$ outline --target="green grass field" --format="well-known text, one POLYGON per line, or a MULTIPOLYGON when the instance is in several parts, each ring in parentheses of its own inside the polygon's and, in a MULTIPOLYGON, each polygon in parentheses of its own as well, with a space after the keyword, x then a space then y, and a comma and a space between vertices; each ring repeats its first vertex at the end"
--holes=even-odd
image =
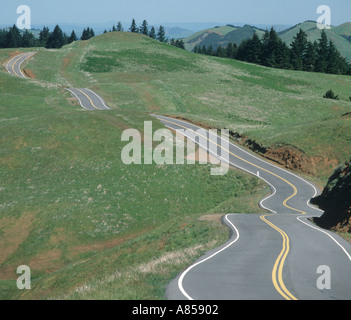
MULTIPOLYGON (((237 171, 231 170, 225 177, 210 176, 211 165, 176 165, 172 166, 144 165, 125 166, 121 160, 121 150, 126 143, 120 141, 122 132, 127 128, 143 129, 144 121, 153 119, 142 108, 142 100, 127 108, 119 108, 108 99, 115 109, 105 112, 87 112, 75 103, 61 86, 67 81, 79 85, 90 85, 91 77, 80 70, 87 67, 89 63, 73 65, 65 72, 61 66, 67 52, 65 48, 61 51, 40 50, 28 67, 37 75, 33 80, 14 78, 3 70, 0 74, 1 89, 0 93, 1 167, 0 204, 0 299, 163 299, 166 285, 181 270, 206 251, 228 240, 228 229, 221 224, 218 215, 230 212, 260 212, 257 203, 270 190, 260 182, 237 171), (30 265, 32 272, 32 290, 20 291, 16 288, 16 268, 21 264, 30 265), (40 63, 40 68, 36 69, 36 63, 40 63)), ((0 50, 0 61, 5 62, 12 50, 0 50)), ((154 122, 154 130, 164 127, 154 122)), ((82 44, 77 42, 78 54, 82 44)))
MULTIPOLYGON (((220 222, 218 216, 228 213, 261 212, 257 202, 271 191, 261 182, 234 169, 222 177, 210 176, 210 165, 183 165, 175 166, 139 165, 125 166, 120 159, 121 151, 125 143, 121 142, 122 132, 128 128, 143 129, 144 120, 151 120, 150 113, 178 116, 215 128, 228 128, 252 139, 264 146, 278 149, 282 146, 303 152, 306 166, 312 169, 309 178, 323 184, 334 166, 350 155, 350 117, 341 115, 351 111, 350 94, 350 77, 271 69, 232 60, 197 55, 135 34, 113 32, 84 41, 76 42, 59 50, 42 49, 24 66, 36 79, 18 79, 0 71, 1 184, 0 189, 0 298, 23 299, 163 299, 167 282, 203 253, 228 239, 228 230, 220 222), (91 112, 84 111, 64 88, 69 86, 90 88, 102 96, 112 111, 91 112), (16 267, 22 264, 32 266, 33 289, 25 292, 15 289, 16 267), (341 97, 339 101, 326 100, 321 97, 330 88, 341 97)), ((0 50, 1 64, 9 57, 11 50, 0 50)), ((163 127, 154 119, 154 130, 163 127)))
POLYGON ((350 135, 350 117, 344 114, 351 112, 351 77, 272 69, 232 60, 198 55, 137 35, 125 33, 111 33, 91 39, 89 42, 78 42, 59 51, 42 51, 31 61, 29 67, 36 72, 37 78, 63 85, 88 86, 101 94, 112 108, 120 110, 134 110, 185 117, 212 127, 229 129, 254 140, 262 146, 280 151, 281 146, 298 151, 304 160, 305 171, 323 182, 329 175, 332 169, 349 156, 351 144, 350 135), (331 88, 340 97, 339 101, 323 99, 323 95, 331 88), (58 72, 49 73, 49 66, 58 72))

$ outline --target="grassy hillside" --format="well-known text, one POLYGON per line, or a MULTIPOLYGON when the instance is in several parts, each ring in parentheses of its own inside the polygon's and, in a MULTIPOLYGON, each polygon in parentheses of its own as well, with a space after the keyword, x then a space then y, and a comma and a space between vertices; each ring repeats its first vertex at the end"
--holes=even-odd
MULTIPOLYGON (((300 172, 324 185, 330 170, 349 157, 351 145, 350 132, 350 77, 298 72, 266 68, 237 61, 197 55, 137 34, 114 32, 74 43, 59 50, 40 50, 24 67, 35 78, 30 80, 14 78, 4 72, 0 73, 1 186, 0 231, 0 298, 87 298, 142 299, 162 298, 166 283, 203 252, 228 239, 228 231, 220 223, 217 215, 232 212, 258 212, 257 202, 270 190, 257 180, 234 170, 224 177, 210 177, 209 166, 198 165, 172 166, 125 166, 120 159, 121 150, 125 144, 121 142, 121 133, 128 128, 143 129, 143 121, 152 119, 149 113, 178 116, 213 128, 229 128, 237 140, 261 151, 268 157, 300 172), (87 87, 102 95, 112 111, 88 112, 82 109, 63 87, 87 87), (14 287, 15 269, 20 264, 29 264, 33 271, 33 290, 20 292, 14 287), (323 94, 330 88, 341 97, 339 101, 322 99, 323 94)), ((0 62, 4 62, 11 54, 11 50, 0 50, 0 62)), ((162 126, 154 120, 154 130, 162 126)))
POLYGON ((351 104, 349 100, 351 78, 347 76, 331 75, 272 69, 232 60, 198 55, 154 41, 146 37, 127 33, 114 33, 96 37, 87 42, 77 42, 58 51, 43 50, 32 59, 28 67, 35 71, 37 78, 58 83, 63 86, 89 87, 102 95, 111 107, 121 110, 133 110, 179 116, 213 127, 230 129, 240 141, 244 141, 253 147, 258 144, 266 151, 265 155, 293 168, 300 168, 303 172, 326 180, 330 172, 348 157, 351 144, 349 136, 351 104), (339 101, 324 99, 323 96, 330 88, 341 97, 339 101), (51 68, 59 71, 54 73, 50 72, 51 68))
MULTIPOLYGON (((0 163, 0 299, 41 299, 52 298, 81 299, 163 299, 167 282, 207 250, 228 240, 228 231, 220 222, 218 214, 233 212, 260 212, 256 202, 270 191, 260 182, 233 169, 224 177, 210 176, 210 165, 159 166, 155 165, 125 166, 121 160, 121 150, 126 143, 120 141, 122 133, 126 128, 143 129, 144 121, 153 119, 148 116, 149 104, 140 97, 114 92, 113 85, 129 87, 127 75, 125 84, 115 82, 110 78, 108 102, 114 109, 109 111, 89 112, 82 109, 63 88, 68 82, 96 89, 105 96, 103 85, 97 83, 93 74, 83 70, 105 71, 109 56, 98 61, 83 58, 99 49, 102 55, 108 53, 106 47, 119 45, 122 40, 141 47, 142 39, 130 39, 125 35, 114 38, 101 37, 92 42, 80 42, 60 50, 40 50, 30 63, 24 66, 37 78, 30 80, 12 77, 3 69, 0 73, 0 163), (30 265, 32 272, 32 290, 20 291, 16 288, 16 268, 21 264, 30 265), (123 102, 133 99, 132 105, 120 106, 118 94, 123 102)), ((0 50, 0 63, 4 62, 15 53, 10 50, 0 50)), ((154 120, 154 129, 164 128, 154 120)), ((130 69, 129 79, 135 76, 130 69)))
POLYGON ((342 24, 338 26, 332 28, 333 32, 334 32, 345 37, 347 37, 351 36, 351 22, 347 22, 347 23, 342 24))

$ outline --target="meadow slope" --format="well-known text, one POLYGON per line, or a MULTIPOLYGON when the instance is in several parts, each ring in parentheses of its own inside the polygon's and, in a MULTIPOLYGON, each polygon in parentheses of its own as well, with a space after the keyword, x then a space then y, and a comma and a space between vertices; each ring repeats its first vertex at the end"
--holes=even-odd
MULTIPOLYGON (((33 60, 24 64, 25 70, 34 79, 21 79, 11 76, 3 69, 0 73, 0 130, 1 134, 0 155, 0 299, 163 299, 166 285, 179 272, 208 249, 215 247, 228 239, 228 229, 221 224, 220 215, 229 212, 260 212, 257 202, 270 190, 254 178, 233 170, 223 177, 210 176, 211 165, 136 165, 126 166, 121 160, 121 150, 127 144, 121 141, 122 132, 128 128, 143 130, 144 121, 153 119, 144 110, 148 110, 148 104, 138 97, 129 108, 119 108, 112 92, 108 102, 114 109, 109 111, 89 112, 81 108, 64 88, 68 82, 97 89, 104 94, 88 72, 81 72, 80 56, 90 44, 79 42, 70 47, 58 50, 39 49, 33 60), (16 288, 17 267, 24 264, 30 266, 32 273, 32 290, 20 291, 16 288)), ((11 50, 0 50, 0 64, 19 52, 11 50)), ((154 120, 154 130, 164 127, 154 120)), ((100 68, 98 62, 92 67, 100 68)))
MULTIPOLYGON (((194 54, 137 34, 113 32, 84 41, 78 41, 59 50, 39 49, 37 53, 24 67, 33 79, 17 79, 4 72, 0 73, 1 188, 0 241, 0 298, 26 299, 45 298, 163 299, 166 283, 203 252, 224 242, 228 237, 228 230, 221 225, 219 215, 231 212, 262 212, 256 203, 271 191, 258 180, 235 170, 222 177, 210 177, 210 165, 159 166, 155 165, 124 165, 120 158, 122 148, 121 133, 128 128, 143 130, 144 120, 154 120, 154 130, 163 127, 148 114, 155 113, 180 117, 213 128, 229 128, 236 140, 323 185, 333 168, 348 158, 351 145, 350 132, 350 77, 271 69, 236 61, 194 54), (64 88, 69 87, 89 87, 102 96, 113 110, 94 112, 84 111, 64 88), (21 264, 31 265, 33 272, 33 290, 19 292, 15 287, 15 268, 21 264), (340 97, 339 102, 321 98, 328 89, 333 89, 340 97)), ((10 50, 0 50, 1 64, 14 52, 10 50)))
POLYGON ((35 70, 38 78, 57 83, 64 86, 71 85, 78 87, 87 86, 101 94, 113 108, 120 110, 131 110, 177 116, 215 128, 229 128, 236 139, 268 157, 290 168, 315 177, 323 182, 328 178, 333 169, 348 158, 351 145, 350 133, 351 91, 351 78, 347 76, 332 75, 273 69, 232 60, 198 55, 161 43, 140 35, 115 32, 96 37, 87 42, 77 42, 58 51, 41 51, 31 62, 29 67, 35 70), (339 101, 326 99, 322 97, 330 88, 341 97, 339 101))

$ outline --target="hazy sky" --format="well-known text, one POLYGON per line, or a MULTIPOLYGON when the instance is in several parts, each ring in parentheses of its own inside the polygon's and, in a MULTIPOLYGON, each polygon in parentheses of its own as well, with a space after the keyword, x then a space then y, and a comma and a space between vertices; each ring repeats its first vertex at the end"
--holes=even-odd
POLYGON ((332 13, 331 25, 337 25, 351 20, 351 0, 247 0, 134 0, 130 1, 122 0, 22 0, 1 0, 0 24, 14 24, 19 16, 16 12, 18 5, 28 5, 32 10, 32 25, 44 24, 65 23, 89 24, 114 21, 129 21, 133 18, 140 23, 144 18, 151 24, 170 22, 204 22, 266 24, 294 24, 308 20, 317 20, 318 16, 316 12, 318 5, 329 5, 332 13))

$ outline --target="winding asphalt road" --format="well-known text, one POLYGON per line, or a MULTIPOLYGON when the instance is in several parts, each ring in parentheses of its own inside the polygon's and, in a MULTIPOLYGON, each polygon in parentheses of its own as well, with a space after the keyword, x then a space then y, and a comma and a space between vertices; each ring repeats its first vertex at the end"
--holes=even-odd
POLYGON ((66 90, 70 91, 73 96, 77 98, 83 108, 89 110, 110 110, 110 109, 102 98, 94 92, 92 90, 84 88, 71 88, 66 90))
MULTIPOLYGON (((91 90, 86 88, 66 88, 75 98, 77 98, 80 104, 84 109, 89 110, 111 110, 107 106, 104 100, 97 94, 91 90)), ((37 52, 29 52, 27 53, 23 53, 15 56, 8 61, 5 67, 8 73, 12 75, 24 78, 28 77, 22 72, 21 67, 22 63, 27 60, 31 58, 37 52)))
POLYGON ((222 219, 232 231, 232 237, 227 243, 202 257, 170 283, 167 292, 168 299, 173 300, 187 299, 192 300, 308 300, 351 299, 351 245, 336 234, 319 228, 312 224, 307 218, 321 216, 322 211, 310 205, 309 200, 318 194, 317 188, 311 183, 288 171, 263 160, 232 143, 225 147, 220 138, 201 128, 183 121, 161 116, 155 116, 167 127, 200 144, 200 147, 216 156, 229 161, 230 166, 238 168, 258 177, 270 185, 272 193, 260 202, 260 206, 270 212, 266 214, 229 214, 222 219))
POLYGON ((8 61, 6 65, 6 70, 12 75, 21 77, 26 78, 26 77, 22 71, 21 68, 22 63, 26 60, 32 57, 35 53, 36 52, 29 52, 27 53, 23 53, 15 56, 8 61))
MULTIPOLYGON (((318 194, 317 188, 309 182, 288 171, 267 162, 231 143, 227 147, 221 139, 208 131, 183 121, 161 116, 156 116, 165 126, 178 131, 189 139, 195 141, 202 148, 226 162, 231 166, 241 169, 265 181, 272 188, 272 194, 261 201, 260 206, 272 213, 263 215, 245 214, 229 214, 222 219, 232 231, 232 237, 227 243, 202 257, 170 283, 167 292, 168 298, 172 300, 188 299, 207 300, 281 300, 294 300, 301 299, 306 300, 351 299, 351 245, 335 234, 318 228, 309 222, 308 217, 320 216, 322 212, 309 204, 309 200, 318 194)), ((82 107, 88 110, 109 110, 101 97, 89 89, 66 89, 79 100, 82 107)), ((12 57, 6 65, 6 70, 15 76, 26 77, 21 70, 21 64, 35 53, 31 52, 12 57)))

